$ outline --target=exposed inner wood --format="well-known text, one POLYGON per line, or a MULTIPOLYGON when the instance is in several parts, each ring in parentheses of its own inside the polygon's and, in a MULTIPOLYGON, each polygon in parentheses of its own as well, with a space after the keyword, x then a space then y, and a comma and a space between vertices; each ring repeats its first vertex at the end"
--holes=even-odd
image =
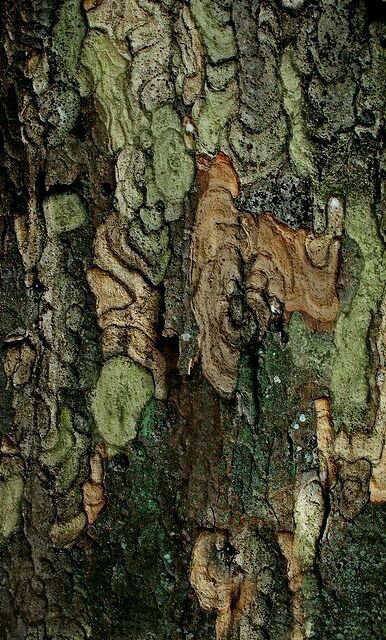
POLYGON ((282 305, 286 320, 296 311, 301 313, 310 328, 320 331, 329 331, 333 329, 340 308, 336 288, 342 219, 341 212, 329 206, 330 219, 325 233, 318 236, 304 229, 293 229, 275 218, 270 212, 255 216, 237 209, 234 200, 239 194, 239 180, 230 158, 220 151, 213 159, 199 155, 197 181, 198 201, 191 250, 192 307, 199 329, 199 343, 203 374, 222 396, 230 396, 236 388, 240 352, 243 345, 243 312, 236 320, 231 310, 236 300, 240 301, 243 285, 246 292, 244 303, 255 315, 261 337, 269 324, 272 304, 275 300, 282 305))
POLYGON ((107 357, 121 354, 130 356, 133 360, 147 368, 153 373, 156 397, 164 398, 166 393, 165 380, 165 362, 156 345, 158 336, 158 319, 160 300, 160 292, 143 277, 140 272, 131 267, 132 250, 126 245, 124 238, 125 229, 119 224, 118 217, 113 214, 97 230, 94 245, 95 266, 88 270, 87 279, 96 298, 98 322, 103 332, 102 343, 104 352, 107 357))
POLYGON ((317 431, 317 442, 319 458, 320 479, 324 487, 330 489, 335 485, 337 474, 337 469, 334 457, 334 441, 335 437, 333 424, 331 414, 330 398, 324 397, 315 400, 315 404, 317 431))

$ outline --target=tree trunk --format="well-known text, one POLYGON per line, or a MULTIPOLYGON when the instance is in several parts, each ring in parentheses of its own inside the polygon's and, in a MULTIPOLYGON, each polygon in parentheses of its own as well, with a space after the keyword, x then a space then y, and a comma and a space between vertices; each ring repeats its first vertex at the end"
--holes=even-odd
POLYGON ((0 537, 0 639, 222 640, 385 639, 386 413, 386 304, 385 203, 383 178, 385 5, 381 0, 78 0, 2 0, 1 198, 0 537))

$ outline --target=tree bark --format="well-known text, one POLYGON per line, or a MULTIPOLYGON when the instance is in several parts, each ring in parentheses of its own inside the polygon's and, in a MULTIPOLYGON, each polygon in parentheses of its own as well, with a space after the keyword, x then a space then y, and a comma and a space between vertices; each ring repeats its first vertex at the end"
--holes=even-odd
POLYGON ((384 166, 384 88, 385 6, 380 0, 85 0, 5 0, 1 1, 1 183, 0 552, 0 639, 155 640, 386 639, 385 581, 386 469, 386 280, 384 166))

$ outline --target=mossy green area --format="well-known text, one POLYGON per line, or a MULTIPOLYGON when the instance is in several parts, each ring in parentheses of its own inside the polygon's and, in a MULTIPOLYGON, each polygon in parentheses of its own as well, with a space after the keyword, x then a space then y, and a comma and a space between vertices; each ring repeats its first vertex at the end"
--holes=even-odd
POLYGON ((76 229, 85 224, 87 219, 86 209, 80 197, 75 193, 67 193, 53 194, 47 197, 44 203, 44 211, 48 234, 52 236, 68 231, 76 229))
MULTIPOLYGON (((238 385, 239 408, 237 446, 234 453, 233 472, 233 486, 243 505, 243 512, 270 520, 275 518, 274 513, 283 510, 282 517, 292 521, 292 485, 297 471, 307 470, 313 462, 312 454, 315 429, 313 406, 313 399, 325 389, 325 379, 315 381, 312 362, 318 358, 310 342, 301 362, 294 362, 292 351, 295 345, 291 335, 288 341, 282 341, 278 332, 269 332, 262 344, 253 346, 252 353, 241 361, 238 385), (299 416, 304 416, 304 422, 299 422, 299 416), (300 451, 295 451, 295 441, 300 451), (288 440, 294 440, 290 448, 288 440)), ((300 327, 300 336, 306 341, 309 336, 304 336, 300 327)), ((304 321, 297 319, 299 325, 304 321)))
POLYGON ((86 25, 81 10, 81 4, 79 0, 64 0, 61 5, 59 12, 59 18, 53 30, 52 39, 52 48, 56 56, 57 70, 58 75, 63 81, 76 80, 78 60, 82 43, 86 33, 86 25))
POLYGON ((183 139, 180 120, 176 112, 169 106, 162 106, 153 113, 152 126, 152 132, 154 140, 153 154, 153 166, 156 185, 168 203, 179 203, 188 192, 192 184, 194 176, 194 161, 187 151, 183 139))
MULTIPOLYGON (((289 496, 285 496, 286 492, 290 492, 300 461, 288 447, 288 435, 299 414, 304 409, 300 405, 301 394, 300 386, 304 379, 304 374, 307 378, 307 371, 300 372, 294 367, 288 345, 282 343, 278 334, 269 333, 261 346, 258 361, 258 371, 257 375, 259 406, 259 431, 265 435, 267 458, 265 469, 265 473, 269 478, 270 493, 272 497, 267 497, 275 504, 275 494, 284 496, 282 505, 274 504, 275 510, 283 509, 292 515, 292 502, 289 496)), ((303 402, 307 403, 308 397, 304 393, 303 402)))
MULTIPOLYGON (((20 473, 12 473, 0 479, 0 540, 8 538, 17 528, 19 524, 21 512, 21 506, 24 489, 24 479, 20 473)), ((0 475, 2 471, 0 468, 0 475)))
POLYGON ((320 594, 318 578, 311 570, 310 572, 305 573, 300 590, 301 599, 305 622, 304 626, 311 638, 319 638, 319 634, 323 628, 323 603, 320 594))
MULTIPOLYGON (((273 331, 268 333, 256 352, 249 365, 252 369, 250 375, 255 377, 254 388, 255 401, 259 409, 258 420, 249 419, 240 430, 240 445, 235 457, 237 463, 238 485, 241 489, 245 508, 256 512, 258 501, 266 500, 265 509, 269 506, 271 518, 272 510, 291 527, 292 519, 293 484, 297 475, 313 468, 316 443, 314 400, 329 393, 330 354, 333 348, 332 335, 316 333, 307 329, 301 316, 294 314, 289 324, 287 335, 273 331), (241 437, 248 443, 242 447, 241 437), (255 484, 255 489, 250 488, 255 484)), ((241 369, 240 380, 247 377, 241 369)))
POLYGON ((153 379, 150 373, 127 357, 119 356, 106 361, 103 366, 92 398, 92 410, 98 435, 111 448, 111 452, 124 447, 136 437, 139 420, 144 408, 154 393, 154 386, 153 379))
POLYGON ((178 478, 177 463, 169 439, 171 427, 163 403, 150 400, 142 414, 135 446, 128 456, 119 453, 106 462, 106 493, 113 497, 106 512, 96 523, 97 545, 85 554, 74 550, 79 570, 75 579, 86 593, 91 613, 92 640, 115 640, 144 638, 164 640, 187 637, 192 632, 196 638, 215 638, 214 614, 200 610, 197 599, 192 597, 186 568, 189 564, 190 553, 178 514, 181 487, 178 478))
POLYGON ((365 195, 353 194, 348 197, 346 204, 345 231, 358 247, 361 255, 361 269, 355 294, 349 305, 345 305, 338 319, 335 332, 336 351, 333 361, 331 388, 334 400, 334 418, 337 425, 349 430, 363 427, 366 423, 370 390, 369 379, 375 374, 372 370, 371 353, 369 346, 369 334, 373 320, 378 311, 384 292, 386 280, 386 255, 369 199, 365 195))
POLYGON ((239 397, 239 410, 235 418, 237 425, 237 445, 234 449, 234 455, 232 469, 232 486, 241 503, 241 509, 243 513, 260 517, 266 517, 269 510, 265 497, 266 493, 266 470, 269 459, 270 438, 265 430, 258 429, 254 387, 256 372, 250 359, 245 356, 241 360, 237 389, 239 397))
POLYGON ((62 406, 58 413, 56 429, 52 431, 43 443, 43 452, 40 457, 41 462, 45 465, 55 470, 57 488, 63 492, 68 491, 79 475, 80 463, 81 456, 86 452, 88 444, 86 436, 75 429, 73 415, 70 409, 66 406, 62 406))
POLYGON ((195 20, 200 30, 208 55, 213 62, 217 63, 237 55, 237 49, 233 30, 231 25, 224 25, 219 13, 221 9, 214 0, 191 0, 190 6, 195 20))
POLYGON ((328 537, 321 546, 320 558, 318 562, 318 571, 322 588, 320 593, 323 609, 314 623, 315 635, 316 640, 384 640, 386 628, 386 584, 385 580, 386 570, 386 506, 369 506, 353 521, 345 526, 339 521, 331 523, 328 537))
MULTIPOLYGON (((258 387, 261 420, 265 423, 271 425, 272 433, 279 435, 291 427, 301 413, 306 414, 311 420, 312 403, 315 397, 319 397, 321 384, 315 383, 313 372, 310 360, 306 353, 302 362, 295 362, 292 356, 292 341, 290 336, 288 341, 282 341, 277 333, 269 333, 261 347, 259 356, 258 387)), ((308 351, 314 357, 312 350, 308 351)))
POLYGON ((138 436, 144 440, 148 439, 150 440, 154 435, 155 425, 159 424, 158 423, 158 416, 159 412, 158 407, 158 403, 156 399, 152 397, 149 401, 143 410, 139 428, 138 436))

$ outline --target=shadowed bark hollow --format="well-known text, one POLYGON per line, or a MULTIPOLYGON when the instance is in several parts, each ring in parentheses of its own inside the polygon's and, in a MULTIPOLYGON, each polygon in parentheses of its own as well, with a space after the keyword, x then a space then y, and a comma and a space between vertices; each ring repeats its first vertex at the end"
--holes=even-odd
POLYGON ((386 640, 386 297, 384 150, 386 7, 379 0, 1 0, 0 171, 0 640, 386 640))

